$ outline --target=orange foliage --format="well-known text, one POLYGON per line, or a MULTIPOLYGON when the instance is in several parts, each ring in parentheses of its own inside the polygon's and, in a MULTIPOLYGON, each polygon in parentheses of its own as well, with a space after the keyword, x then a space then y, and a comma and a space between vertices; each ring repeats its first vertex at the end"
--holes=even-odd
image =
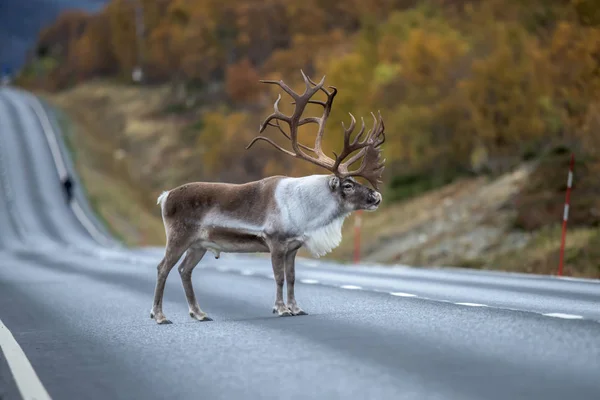
POLYGON ((58 64, 48 78, 62 87, 79 80, 104 75, 117 75, 129 79, 132 67, 141 61, 151 82, 194 83, 199 98, 208 98, 203 108, 194 111, 202 129, 197 129, 198 152, 213 175, 236 168, 237 173, 255 177, 274 171, 299 173, 313 171, 311 166, 286 161, 269 149, 257 147, 254 153, 269 155, 253 161, 245 152, 240 163, 233 166, 225 155, 255 135, 259 120, 270 113, 277 88, 260 86, 258 79, 284 79, 293 87, 301 86, 299 68, 318 80, 325 73, 328 83, 339 88, 323 145, 326 151, 337 151, 342 133, 340 121, 349 122, 348 111, 370 123, 370 112, 381 110, 389 133, 384 152, 390 163, 386 173, 392 175, 425 170, 436 172, 494 169, 497 161, 512 158, 518 162, 522 154, 530 150, 537 153, 548 144, 558 140, 581 144, 593 142, 600 98, 600 25, 598 1, 572 0, 514 2, 508 0, 421 2, 410 0, 351 0, 344 2, 313 0, 286 2, 274 0, 142 0, 145 30, 141 38, 136 35, 134 3, 124 0, 113 0, 95 16, 74 12, 65 13, 41 34, 37 45, 47 45, 58 64), (229 109, 215 99, 230 100, 229 109))
POLYGON ((259 88, 259 74, 246 57, 238 63, 229 65, 226 69, 225 83, 228 96, 235 102, 248 102, 253 100, 256 98, 259 88))

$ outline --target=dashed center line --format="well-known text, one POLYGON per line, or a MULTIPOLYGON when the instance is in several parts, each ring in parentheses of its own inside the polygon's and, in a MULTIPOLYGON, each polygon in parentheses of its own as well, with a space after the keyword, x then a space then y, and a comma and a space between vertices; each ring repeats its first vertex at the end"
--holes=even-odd
POLYGON ((579 315, 568 314, 560 313, 548 313, 544 314, 541 314, 545 316, 552 317, 566 319, 583 319, 583 316, 579 315))
POLYGON ((488 307, 488 306, 484 304, 474 303, 462 302, 458 302, 453 304, 466 306, 473 307, 488 307))
POLYGON ((303 261, 303 264, 306 266, 315 268, 314 267, 319 267, 319 263, 315 261, 303 261))
MULTIPOLYGON (((398 297, 411 298, 441 302, 470 307, 485 307, 489 308, 532 313, 548 317, 575 320, 579 320, 586 319, 580 315, 561 313, 544 313, 538 312, 499 306, 492 306, 480 303, 464 302, 455 302, 448 300, 430 298, 423 296, 419 296, 415 294, 403 292, 390 292, 374 289, 365 289, 361 286, 345 284, 347 285, 337 285, 329 283, 323 283, 315 279, 310 279, 307 278, 298 280, 302 283, 307 284, 327 286, 350 290, 364 290, 381 293, 386 293, 392 296, 398 297)), ((260 276, 269 279, 275 279, 272 273, 268 274, 256 273, 255 271, 234 269, 222 266, 211 267, 222 272, 233 272, 248 276, 260 276)))
POLYGON ((401 292, 390 292, 389 294, 393 296, 402 297, 418 297, 414 294, 401 292))

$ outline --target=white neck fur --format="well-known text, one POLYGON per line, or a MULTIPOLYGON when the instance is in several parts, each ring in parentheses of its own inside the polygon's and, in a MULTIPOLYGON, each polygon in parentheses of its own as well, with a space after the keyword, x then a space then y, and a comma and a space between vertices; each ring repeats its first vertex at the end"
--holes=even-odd
POLYGON ((328 253, 340 244, 342 237, 342 228, 345 218, 350 214, 342 209, 337 199, 333 196, 329 187, 329 175, 312 175, 299 178, 284 178, 278 185, 275 191, 275 198, 281 214, 281 222, 289 232, 303 237, 305 246, 310 253, 317 258, 328 253))

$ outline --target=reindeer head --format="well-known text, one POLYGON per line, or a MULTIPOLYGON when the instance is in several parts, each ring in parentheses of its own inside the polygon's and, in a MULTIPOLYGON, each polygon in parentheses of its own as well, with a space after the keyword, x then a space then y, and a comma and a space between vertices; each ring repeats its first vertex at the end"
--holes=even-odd
POLYGON ((307 88, 302 95, 298 94, 282 81, 260 80, 264 83, 278 85, 293 98, 295 107, 293 114, 289 116, 283 114, 277 107, 282 96, 280 94, 274 104, 274 112, 266 118, 260 127, 259 133, 263 132, 267 126, 275 126, 291 142, 292 151, 283 148, 267 137, 258 136, 251 141, 245 149, 249 149, 257 140, 266 141, 277 149, 290 156, 301 159, 322 167, 331 172, 328 183, 329 189, 347 211, 351 211, 363 209, 369 211, 377 209, 382 199, 381 194, 377 191, 384 168, 385 160, 381 161, 381 145, 385 142, 384 124, 380 112, 377 119, 371 112, 374 122, 373 127, 361 141, 365 131, 365 122, 361 117, 361 128, 357 135, 351 141, 351 135, 357 122, 350 112, 351 122, 347 129, 342 121, 344 132, 343 148, 339 155, 334 153, 335 159, 331 158, 324 154, 321 145, 326 121, 330 113, 334 97, 337 93, 337 88, 329 86, 330 91, 323 87, 325 75, 318 84, 309 79, 301 69, 302 76, 307 88), (318 124, 318 129, 314 148, 308 147, 298 142, 298 127, 311 123, 318 124), (321 105, 324 109, 322 117, 308 117, 302 118, 302 113, 308 103, 321 105), (325 92, 327 101, 310 100, 319 91, 325 92), (362 177, 370 183, 375 190, 359 183, 353 177, 362 177), (361 165, 356 170, 349 170, 350 166, 361 159, 361 165), (289 127, 289 135, 281 126, 279 121, 285 122, 289 127), (314 154, 309 156, 306 152, 314 154))

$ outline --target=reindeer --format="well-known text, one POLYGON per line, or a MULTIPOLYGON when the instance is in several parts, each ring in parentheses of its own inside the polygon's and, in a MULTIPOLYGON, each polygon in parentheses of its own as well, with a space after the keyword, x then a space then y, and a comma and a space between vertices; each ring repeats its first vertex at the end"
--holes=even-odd
POLYGON ((325 76, 316 84, 300 70, 307 88, 301 96, 281 80, 261 80, 262 83, 275 84, 292 97, 295 109, 291 117, 284 114, 278 109, 281 93, 274 104, 274 112, 266 118, 259 128, 259 135, 269 126, 276 127, 291 143, 292 151, 283 148, 265 136, 257 136, 247 145, 246 150, 258 141, 265 141, 289 156, 309 162, 326 169, 330 174, 299 177, 274 176, 242 184, 203 182, 188 183, 162 193, 158 198, 167 239, 164 257, 157 266, 157 278, 151 315, 158 324, 171 324, 162 311, 162 301, 166 280, 170 271, 186 250, 186 256, 178 268, 188 304, 190 317, 199 321, 213 320, 199 307, 191 281, 192 271, 208 250, 218 259, 221 252, 238 253, 269 253, 276 285, 276 299, 272 312, 282 316, 308 315, 297 304, 294 293, 295 273, 295 258, 299 248, 304 247, 315 257, 325 255, 340 244, 342 237, 342 224, 351 212, 358 210, 375 211, 383 200, 378 188, 386 160, 380 161, 381 145, 385 142, 384 125, 380 112, 377 119, 373 113, 374 126, 361 141, 365 131, 364 118, 360 130, 352 141, 351 136, 357 122, 350 112, 351 122, 347 129, 342 121, 344 131, 343 150, 333 159, 325 155, 321 147, 324 130, 337 90, 334 86, 323 88, 325 76), (298 142, 298 127, 311 123, 318 126, 314 149, 298 142), (324 111, 321 117, 301 117, 308 103, 322 106, 324 111), (327 96, 326 101, 310 99, 320 90, 327 96), (354 177, 361 177, 367 180, 375 190, 359 183, 354 177), (287 305, 283 299, 283 280, 287 280, 287 305), (348 167, 360 159, 362 164, 352 172, 348 167), (288 125, 289 133, 282 128, 280 121, 288 125))

